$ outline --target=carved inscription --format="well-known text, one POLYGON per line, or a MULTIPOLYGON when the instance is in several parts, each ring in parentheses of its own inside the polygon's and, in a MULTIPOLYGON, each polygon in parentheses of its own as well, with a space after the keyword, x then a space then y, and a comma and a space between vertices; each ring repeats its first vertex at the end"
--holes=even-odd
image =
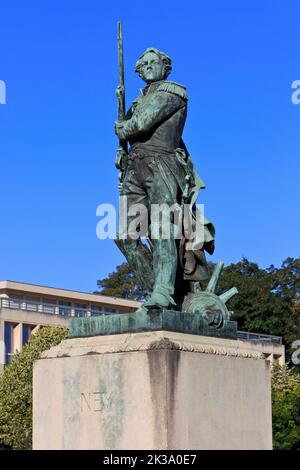
POLYGON ((89 411, 94 412, 100 412, 109 409, 111 405, 111 394, 106 392, 101 392, 98 391, 94 392, 81 392, 80 400, 81 406, 81 412, 85 412, 89 411))

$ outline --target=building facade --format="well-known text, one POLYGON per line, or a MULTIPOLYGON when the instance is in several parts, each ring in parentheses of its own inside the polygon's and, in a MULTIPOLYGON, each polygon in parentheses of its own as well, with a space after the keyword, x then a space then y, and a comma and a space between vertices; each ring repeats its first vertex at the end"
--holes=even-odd
MULTIPOLYGON (((106 315, 117 313, 133 312, 140 306, 140 302, 124 299, 94 294, 10 281, 0 281, 0 372, 4 370, 4 365, 9 364, 13 355, 17 351, 21 351, 23 346, 27 343, 31 335, 35 333, 41 326, 54 326, 67 327, 69 317, 75 316, 80 317, 106 315)), ((278 360, 281 365, 285 363, 285 350, 280 337, 243 332, 239 331, 238 338, 246 343, 248 348, 260 349, 266 358, 271 362, 278 360)))
POLYGON ((37 329, 43 326, 54 326, 67 327, 68 318, 73 316, 82 317, 89 316, 108 315, 112 313, 120 313, 131 312, 137 309, 141 304, 138 302, 106 296, 35 285, 10 281, 0 281, 0 373, 3 369, 5 364, 9 364, 14 353, 22 350, 23 345, 27 343, 31 335, 35 333, 37 329))

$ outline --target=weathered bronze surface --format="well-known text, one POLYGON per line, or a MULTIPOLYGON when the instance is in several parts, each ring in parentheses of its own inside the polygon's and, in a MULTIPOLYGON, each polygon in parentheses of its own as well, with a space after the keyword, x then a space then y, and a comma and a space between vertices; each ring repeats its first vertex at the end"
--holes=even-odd
POLYGON ((237 323, 230 321, 230 313, 224 304, 238 291, 233 288, 219 296, 214 293, 223 267, 223 262, 218 262, 210 279, 205 253, 213 254, 215 227, 204 216, 199 231, 197 223, 199 213, 196 203, 199 192, 205 186, 195 169, 190 155, 183 141, 182 136, 187 114, 188 95, 185 87, 168 79, 172 66, 171 59, 164 53, 154 48, 147 49, 136 63, 136 71, 147 85, 125 114, 124 62, 121 25, 118 23, 119 85, 116 92, 118 101, 118 120, 114 125, 119 141, 115 166, 119 169, 120 212, 126 212, 129 230, 125 232, 120 227, 116 243, 138 276, 144 289, 145 301, 135 313, 109 315, 96 318, 72 318, 69 323, 69 336, 89 336, 164 329, 202 335, 236 338, 237 323), (175 212, 169 211, 169 237, 165 236, 164 217, 154 218, 152 208, 163 205, 167 208, 179 208, 183 215, 179 223, 184 228, 178 237, 178 223, 175 219, 175 212), (137 204, 147 211, 146 220, 137 227, 130 223, 135 221, 137 204), (193 231, 186 230, 185 221, 193 231), (126 199, 126 209, 120 204, 126 199), (142 227, 145 221, 146 229, 142 227))
POLYGON ((102 315, 97 317, 83 318, 71 318, 69 321, 69 337, 102 336, 116 334, 166 330, 167 331, 175 331, 204 336, 214 336, 231 339, 236 339, 237 331, 237 327, 236 322, 225 320, 221 328, 215 328, 214 325, 209 325, 201 313, 182 312, 169 310, 155 309, 149 309, 149 311, 145 310, 136 312, 106 315, 102 315))
MULTIPOLYGON (((126 116, 115 123, 115 130, 120 142, 117 154, 118 168, 122 170, 119 187, 121 197, 126 195, 128 214, 135 212, 130 210, 138 203, 146 207, 148 211, 150 229, 144 234, 141 228, 140 237, 132 236, 129 230, 125 235, 120 231, 116 243, 137 274, 144 289, 146 299, 139 311, 149 312, 153 309, 169 309, 197 313, 201 313, 205 322, 212 327, 221 328, 230 316, 224 302, 237 292, 233 288, 226 297, 217 297, 214 292, 223 264, 219 262, 205 293, 202 284, 210 278, 205 253, 213 254, 215 229, 211 222, 204 218, 201 232, 191 241, 184 230, 180 240, 174 236, 176 228, 171 219, 171 235, 167 240, 162 236, 164 219, 153 220, 151 208, 155 205, 165 204, 169 207, 189 207, 190 222, 194 228, 197 212, 195 205, 200 189, 206 187, 195 170, 191 157, 183 141, 182 136, 187 114, 188 95, 185 87, 167 79, 172 69, 171 59, 164 53, 154 48, 149 48, 141 56, 136 64, 136 71, 146 84, 140 95, 133 103, 126 116), (152 238, 153 227, 160 236, 152 238), (123 151, 128 144, 129 152, 123 151), (141 240, 146 236, 146 242, 141 240)), ((124 93, 123 70, 118 74, 121 78, 117 93, 120 108, 125 99, 124 93)), ((133 219, 135 215, 128 215, 128 226, 133 219)), ((119 41, 119 50, 123 50, 119 41)), ((123 65, 123 56, 119 63, 123 65)))

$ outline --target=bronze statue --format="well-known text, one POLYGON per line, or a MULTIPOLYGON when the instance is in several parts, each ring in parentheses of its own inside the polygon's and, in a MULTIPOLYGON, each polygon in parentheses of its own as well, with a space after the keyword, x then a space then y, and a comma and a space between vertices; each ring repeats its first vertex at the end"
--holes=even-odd
POLYGON ((164 205, 180 208, 187 207, 191 225, 195 226, 197 211, 195 204, 200 189, 205 187, 195 170, 192 160, 182 139, 182 135, 187 115, 188 94, 185 87, 168 79, 172 66, 171 58, 156 48, 149 48, 141 55, 136 64, 135 70, 146 83, 146 87, 141 90, 141 94, 134 102, 125 117, 125 102, 123 62, 121 36, 121 31, 119 36, 120 66, 120 82, 117 92, 119 103, 119 118, 115 125, 115 131, 120 141, 116 165, 121 171, 119 188, 121 197, 126 197, 128 212, 136 204, 141 204, 147 209, 149 230, 145 233, 141 230, 139 238, 129 232, 125 237, 121 233, 116 242, 129 263, 138 275, 145 292, 145 300, 142 310, 171 308, 179 311, 191 304, 187 301, 191 296, 202 291, 202 282, 210 278, 205 253, 213 254, 214 248, 214 226, 204 218, 201 236, 188 239, 185 230, 180 238, 175 237, 174 215, 171 214, 171 225, 170 237, 163 238, 163 218, 153 221, 151 208, 157 205, 164 205), (157 237, 152 238, 153 228, 156 228, 157 237), (141 236, 146 236, 146 242, 142 241, 141 236))

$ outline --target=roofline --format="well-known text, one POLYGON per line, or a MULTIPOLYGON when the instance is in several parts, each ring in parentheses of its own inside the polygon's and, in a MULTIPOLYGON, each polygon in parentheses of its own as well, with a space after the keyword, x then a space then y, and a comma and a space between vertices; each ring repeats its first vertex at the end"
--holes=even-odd
POLYGON ((22 282, 13 281, 9 280, 0 281, 0 290, 11 290, 35 294, 40 294, 59 297, 68 298, 76 300, 84 300, 93 302, 98 303, 114 305, 118 305, 121 307, 125 307, 138 308, 141 304, 140 302, 132 300, 98 294, 67 289, 39 285, 22 282))
MULTIPOLYGON (((56 287, 43 285, 38 284, 34 284, 25 282, 9 280, 3 280, 5 281, 0 281, 0 289, 1 287, 2 283, 11 283, 21 285, 38 287, 50 289, 54 289, 64 291, 72 292, 76 292, 82 294, 91 294, 90 292, 74 290, 63 288, 56 287)), ((95 295, 99 295, 97 294, 92 294, 95 295)))

